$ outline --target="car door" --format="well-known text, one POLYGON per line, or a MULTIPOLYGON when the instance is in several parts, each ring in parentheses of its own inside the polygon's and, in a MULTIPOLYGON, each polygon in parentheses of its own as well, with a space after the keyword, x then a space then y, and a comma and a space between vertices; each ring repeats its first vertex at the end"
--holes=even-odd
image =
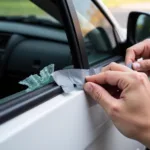
MULTIPOLYGON (((137 142, 129 139, 120 134, 102 108, 91 100, 83 91, 75 91, 69 94, 64 94, 60 87, 52 83, 41 88, 25 94, 17 96, 9 97, 7 101, 0 106, 1 113, 0 140, 0 149, 7 150, 13 149, 18 150, 22 149, 23 150, 30 149, 34 150, 49 149, 58 150, 62 149, 67 150, 81 150, 85 149, 90 150, 96 150, 101 149, 108 150, 112 149, 118 150, 122 149, 137 150, 143 150, 144 146, 137 142)), ((84 69, 101 67, 106 65, 113 61, 123 63, 123 58, 119 56, 119 43, 121 40, 121 34, 118 35, 114 32, 118 32, 119 28, 111 19, 108 15, 103 6, 90 0, 83 1, 73 0, 62 0, 56 5, 60 12, 63 21, 70 46, 74 68, 80 68, 84 69), (99 23, 100 18, 105 22, 99 23)), ((41 5, 48 6, 48 1, 45 0, 41 5)))

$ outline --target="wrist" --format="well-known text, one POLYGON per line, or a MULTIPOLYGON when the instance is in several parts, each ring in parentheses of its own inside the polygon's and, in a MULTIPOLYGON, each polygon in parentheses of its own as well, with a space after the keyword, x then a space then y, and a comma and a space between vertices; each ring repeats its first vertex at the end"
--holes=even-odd
POLYGON ((144 144, 144 145, 150 149, 150 123, 149 123, 145 126, 145 130, 143 132, 143 136, 141 136, 140 142, 144 144))

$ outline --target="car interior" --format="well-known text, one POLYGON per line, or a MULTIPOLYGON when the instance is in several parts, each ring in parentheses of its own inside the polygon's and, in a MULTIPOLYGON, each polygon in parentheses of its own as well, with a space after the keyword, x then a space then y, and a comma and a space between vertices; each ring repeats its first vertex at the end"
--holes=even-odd
MULTIPOLYGON (((1 16, 0 19, 0 95, 1 101, 7 97, 17 93, 24 91, 27 87, 19 84, 19 80, 20 81, 26 78, 31 75, 35 74, 39 74, 40 70, 49 65, 50 64, 55 64, 55 71, 58 70, 68 68, 68 66, 72 68, 72 59, 70 50, 66 34, 62 23, 55 14, 50 18, 39 18, 33 15, 29 16, 1 16)), ((113 55, 113 51, 107 51, 113 49, 113 46, 109 37, 106 30, 102 27, 94 28, 84 35, 84 40, 89 61, 90 66, 94 65, 97 63, 109 58, 113 55)))

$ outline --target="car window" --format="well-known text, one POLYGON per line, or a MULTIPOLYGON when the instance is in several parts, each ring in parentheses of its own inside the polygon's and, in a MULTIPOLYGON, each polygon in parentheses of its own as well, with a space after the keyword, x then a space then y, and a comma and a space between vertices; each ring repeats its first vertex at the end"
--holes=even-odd
POLYGON ((52 16, 51 16, 45 12, 41 9, 36 6, 31 2, 28 0, 1 0, 0 3, 0 16, 20 16, 18 17, 25 16, 32 16, 48 18, 55 22, 57 22, 57 20, 52 16))
POLYGON ((83 37, 84 37, 84 42, 86 47, 86 51, 88 55, 88 59, 90 66, 94 65, 113 55, 113 50, 116 46, 116 44, 112 28, 110 24, 107 20, 103 14, 91 0, 81 0, 83 1, 77 0, 73 0, 74 8, 75 6, 76 11, 79 21, 83 37))
MULTIPOLYGON (((67 67, 72 66, 72 59, 69 46, 67 37, 63 26, 52 16, 50 16, 31 2, 27 0, 1 0, 0 3, 0 105, 22 95, 33 91, 53 83, 51 76, 50 78, 51 71, 56 70, 64 69, 67 67), (49 70, 50 72, 46 71, 49 70)), ((57 8, 53 11, 59 11, 57 8)))
POLYGON ((112 0, 114 1, 110 0, 102 0, 104 3, 109 9, 120 25, 121 27, 126 28, 127 28, 127 26, 128 16, 131 11, 140 11, 149 13, 150 11, 150 1, 148 0, 112 0))

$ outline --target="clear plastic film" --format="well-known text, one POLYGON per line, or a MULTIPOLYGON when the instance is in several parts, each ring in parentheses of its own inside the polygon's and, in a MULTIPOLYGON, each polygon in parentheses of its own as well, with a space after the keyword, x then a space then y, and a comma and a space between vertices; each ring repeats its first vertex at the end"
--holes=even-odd
POLYGON ((48 84, 54 81, 52 75, 51 75, 54 71, 54 64, 52 64, 50 65, 45 67, 40 71, 40 75, 34 74, 36 75, 31 75, 27 78, 19 82, 19 84, 25 85, 29 87, 25 90, 28 92, 32 91, 43 86, 48 84))

